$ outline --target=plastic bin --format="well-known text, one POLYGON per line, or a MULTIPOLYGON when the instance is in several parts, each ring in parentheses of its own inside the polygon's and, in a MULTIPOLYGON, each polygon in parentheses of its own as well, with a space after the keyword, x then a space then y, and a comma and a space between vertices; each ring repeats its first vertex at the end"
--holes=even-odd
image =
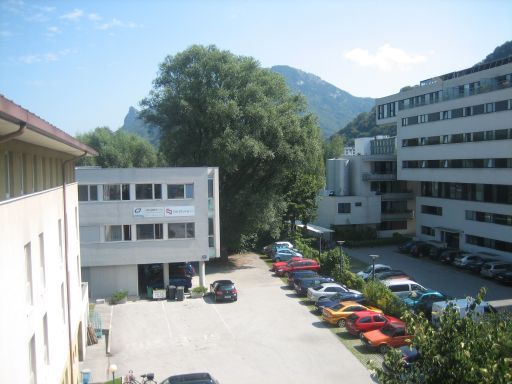
POLYGON ((184 286, 178 286, 176 289, 176 300, 181 301, 185 300, 184 299, 184 286))
POLYGON ((169 300, 175 300, 176 298, 176 286, 172 285, 168 286, 168 296, 169 300))

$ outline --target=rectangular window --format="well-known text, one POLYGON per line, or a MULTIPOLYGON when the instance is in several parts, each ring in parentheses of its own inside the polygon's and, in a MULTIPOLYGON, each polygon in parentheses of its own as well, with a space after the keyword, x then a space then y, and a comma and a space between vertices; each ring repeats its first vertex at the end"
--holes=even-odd
POLYGON ((48 320, 46 312, 43 318, 43 332, 44 352, 44 361, 46 365, 50 364, 49 343, 48 324, 48 320))
POLYGON ((478 132, 473 132, 472 138, 474 142, 479 141, 484 141, 485 137, 485 133, 484 131, 480 131, 478 132))
POLYGON ((192 199, 194 196, 194 185, 192 184, 167 184, 168 199, 192 199))
POLYGON ((427 214, 434 215, 442 216, 443 212, 443 211, 442 207, 426 205, 421 205, 421 211, 423 214, 427 214))
POLYGON ((473 106, 473 115, 477 115, 485 113, 484 112, 484 104, 479 104, 481 105, 477 105, 473 106))
POLYGON ((361 207, 362 206, 362 202, 356 202, 355 205, 357 207, 361 207))
POLYGON ((130 200, 129 188, 129 184, 107 184, 103 186, 103 200, 106 201, 130 200))
POLYGON ((146 240, 163 239, 163 224, 137 224, 136 227, 137 236, 137 240, 146 240))
POLYGON ((40 233, 39 236, 39 242, 40 262, 40 276, 42 287, 45 288, 46 286, 46 277, 45 260, 44 239, 44 233, 40 233))
POLYGON ((105 242, 118 241, 131 241, 131 225, 106 225, 105 228, 105 242))
POLYGON ((33 285, 32 268, 31 247, 31 243, 27 243, 24 247, 25 263, 25 270, 26 292, 26 301, 28 305, 33 305, 33 285))
POLYGON ((435 229, 431 227, 427 226, 421 226, 421 233, 425 235, 431 236, 435 236, 435 229))
POLYGON ((189 238, 195 238, 195 223, 168 223, 168 239, 189 238))
POLYGON ((131 225, 123 225, 123 240, 126 241, 130 241, 132 240, 131 231, 131 225))
POLYGON ((98 186, 96 185, 79 185, 78 188, 79 201, 97 201, 98 199, 98 186))
POLYGON ((208 181, 208 197, 211 198, 214 196, 214 180, 211 178, 209 178, 208 181))
POLYGON ((161 184, 136 184, 136 199, 139 200, 143 200, 160 199, 162 198, 161 189, 161 184))
POLYGON ((36 354, 35 335, 33 335, 29 343, 29 370, 30 368, 29 377, 29 384, 37 384, 37 369, 36 354))
POLYGON ((508 101, 506 100, 502 100, 504 101, 497 101, 495 104, 495 112, 504 111, 508 109, 508 101))
POLYGON ((185 196, 187 199, 191 199, 194 198, 194 185, 192 184, 185 184, 185 196))
POLYGON ((351 211, 351 204, 349 203, 338 203, 338 214, 346 213, 350 213, 351 211))
POLYGON ((66 308, 65 293, 64 282, 63 284, 62 282, 60 292, 61 290, 61 311, 62 319, 65 324, 66 321, 66 308))
POLYGON ((503 140, 508 139, 508 130, 506 129, 502 129, 498 130, 495 130, 494 133, 495 140, 503 140))
POLYGON ((486 103, 485 106, 485 111, 486 113, 490 113, 494 112, 494 103, 486 103))

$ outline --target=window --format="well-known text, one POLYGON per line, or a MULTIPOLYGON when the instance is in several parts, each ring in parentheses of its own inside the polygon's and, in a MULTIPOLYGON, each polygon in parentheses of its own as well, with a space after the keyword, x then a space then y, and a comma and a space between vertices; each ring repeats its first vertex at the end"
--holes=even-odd
POLYGON ((168 239, 187 238, 195 238, 195 223, 168 223, 168 239))
MULTIPOLYGON (((168 184, 167 187, 168 195, 168 199, 190 199, 194 197, 194 185, 192 184, 168 184)), ((213 192, 213 183, 212 185, 212 194, 213 192)))
POLYGON ((33 305, 33 285, 32 270, 31 247, 31 243, 27 243, 24 248, 25 260, 25 269, 26 301, 28 305, 33 305))
POLYGON ((443 212, 443 211, 442 207, 426 205, 421 205, 421 211, 423 214, 427 214, 434 215, 442 216, 443 212))
POLYGON ((112 241, 131 241, 131 225, 110 225, 105 227, 105 241, 109 242, 112 241))
POLYGON ((66 322, 66 318, 65 311, 66 307, 65 298, 65 294, 64 283, 61 283, 61 290, 60 288, 61 294, 61 309, 62 319, 64 323, 66 322))
POLYGON ((431 227, 427 226, 421 226, 421 233, 425 235, 431 236, 435 236, 435 229, 431 227))
POLYGON ((214 247, 214 222, 213 218, 209 218, 208 221, 208 233, 209 247, 214 247))
POLYGON ((39 242, 40 262, 40 276, 42 287, 45 288, 46 286, 46 279, 45 260, 44 239, 44 234, 40 232, 39 237, 39 242))
POLYGON ((79 201, 97 201, 98 199, 98 186, 96 185, 79 185, 78 188, 78 197, 79 201))
POLYGON ((146 240, 163 239, 163 224, 137 224, 136 226, 137 236, 137 240, 146 240))
POLYGON ((350 213, 351 211, 351 204, 349 203, 338 203, 338 212, 339 214, 344 213, 350 213))
POLYGON ((35 335, 33 335, 29 343, 29 367, 30 371, 29 376, 29 383, 32 384, 37 384, 37 369, 36 354, 35 335))
POLYGON ((48 322, 47 315, 46 312, 43 318, 43 331, 44 351, 44 361, 46 365, 50 365, 49 343, 48 330, 48 322))
POLYGON ((130 200, 129 184, 107 184, 103 186, 103 200, 105 201, 128 200, 130 200))
POLYGON ((211 198, 214 196, 214 180, 211 178, 209 178, 208 181, 208 197, 211 198))
POLYGON ((162 193, 161 184, 136 184, 136 199, 138 200, 142 200, 161 199, 162 197, 162 193))
POLYGON ((356 202, 355 205, 357 207, 361 207, 362 206, 362 202, 356 202))

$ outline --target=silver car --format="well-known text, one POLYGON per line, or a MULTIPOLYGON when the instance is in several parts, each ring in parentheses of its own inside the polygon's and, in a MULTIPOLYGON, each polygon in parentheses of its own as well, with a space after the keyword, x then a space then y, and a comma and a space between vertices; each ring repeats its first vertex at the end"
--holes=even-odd
POLYGON ((499 261, 491 261, 493 262, 488 262, 483 265, 480 274, 486 277, 493 278, 499 273, 504 272, 508 269, 512 267, 512 263, 499 261))
POLYGON ((323 284, 313 287, 308 288, 307 295, 308 299, 314 302, 318 301, 321 298, 327 298, 332 296, 339 292, 348 292, 360 294, 360 291, 350 289, 343 285, 335 283, 323 283, 323 284))

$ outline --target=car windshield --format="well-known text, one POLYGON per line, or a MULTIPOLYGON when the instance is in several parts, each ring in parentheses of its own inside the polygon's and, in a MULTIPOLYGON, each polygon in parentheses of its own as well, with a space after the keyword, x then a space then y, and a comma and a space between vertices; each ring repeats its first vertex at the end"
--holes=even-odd
POLYGON ((392 335, 394 332, 395 328, 393 326, 389 325, 385 325, 381 330, 381 334, 382 333, 387 336, 392 336, 392 335))
POLYGON ((227 285, 221 285, 220 284, 219 289, 224 290, 230 290, 234 289, 234 284, 231 284, 227 285))
POLYGON ((311 288, 314 290, 319 290, 323 288, 322 285, 317 285, 311 288))

